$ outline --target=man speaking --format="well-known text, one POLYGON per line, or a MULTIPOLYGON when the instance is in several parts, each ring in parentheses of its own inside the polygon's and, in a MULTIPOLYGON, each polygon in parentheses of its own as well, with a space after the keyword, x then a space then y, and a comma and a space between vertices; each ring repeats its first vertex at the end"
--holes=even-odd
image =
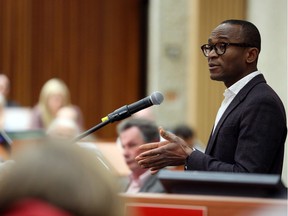
POLYGON ((227 88, 224 93, 225 98, 222 103, 217 114, 214 126, 211 133, 205 153, 199 151, 189 147, 182 139, 160 128, 160 134, 167 141, 151 143, 140 146, 140 150, 145 151, 135 158, 141 166, 145 168, 150 168, 151 172, 155 173, 162 168, 167 166, 185 164, 185 170, 233 172, 262 173, 271 174, 281 174, 282 170, 284 151, 284 147, 287 131, 285 110, 281 101, 277 95, 266 82, 262 73, 258 70, 257 65, 258 56, 261 49, 261 39, 260 34, 256 26, 249 22, 241 20, 226 20, 213 30, 208 40, 208 43, 201 46, 204 55, 208 61, 211 80, 222 81, 227 88))

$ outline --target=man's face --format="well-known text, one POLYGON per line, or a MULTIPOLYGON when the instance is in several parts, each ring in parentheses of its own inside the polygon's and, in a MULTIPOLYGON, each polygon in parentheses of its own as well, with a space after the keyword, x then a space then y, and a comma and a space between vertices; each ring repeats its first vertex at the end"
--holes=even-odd
POLYGON ((9 82, 6 77, 0 76, 0 94, 1 94, 5 97, 7 97, 9 92, 9 82))
MULTIPOLYGON (((226 51, 223 55, 218 55, 213 49, 209 54, 207 58, 208 60, 209 69, 210 73, 210 77, 212 80, 223 81, 227 88, 229 87, 242 78, 246 75, 246 62, 245 57, 246 59, 247 48, 240 47, 230 45, 232 46, 227 46, 226 51)), ((208 43, 212 45, 219 42, 232 43, 242 43, 244 42, 241 36, 241 25, 221 24, 213 30, 209 38, 208 43)))
POLYGON ((137 171, 142 170, 142 169, 135 160, 135 157, 139 155, 142 152, 137 148, 141 145, 144 144, 144 140, 142 135, 140 131, 137 127, 132 127, 122 132, 119 137, 122 145, 124 158, 128 166, 132 172, 136 172, 137 171))

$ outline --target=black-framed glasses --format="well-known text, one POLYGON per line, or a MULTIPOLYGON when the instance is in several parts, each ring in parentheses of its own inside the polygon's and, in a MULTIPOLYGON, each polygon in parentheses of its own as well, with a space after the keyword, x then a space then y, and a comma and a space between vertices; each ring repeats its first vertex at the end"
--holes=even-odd
POLYGON ((245 43, 234 43, 218 42, 219 43, 211 44, 205 44, 201 46, 201 49, 205 57, 208 57, 209 54, 213 48, 217 55, 223 55, 225 53, 228 46, 248 47, 253 47, 252 45, 245 43))

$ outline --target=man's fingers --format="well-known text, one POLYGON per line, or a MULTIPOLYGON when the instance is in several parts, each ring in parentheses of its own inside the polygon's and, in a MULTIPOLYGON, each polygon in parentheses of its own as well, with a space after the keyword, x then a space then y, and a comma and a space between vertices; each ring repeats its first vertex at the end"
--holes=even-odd
POLYGON ((139 146, 139 149, 142 150, 146 151, 149 150, 154 149, 158 147, 158 143, 147 143, 149 144, 144 144, 139 146))
POLYGON ((157 157, 156 155, 153 159, 149 158, 150 159, 144 159, 138 162, 139 165, 143 168, 147 168, 160 169, 166 167, 168 165, 166 161, 162 159, 158 160, 155 158, 157 157))
POLYGON ((144 144, 140 146, 139 145, 139 150, 144 151, 134 159, 138 161, 144 158, 161 154, 163 152, 163 148, 160 147, 167 145, 168 142, 166 141, 162 141, 164 142, 156 143, 144 144))
POLYGON ((177 137, 176 135, 167 131, 162 128, 159 129, 160 134, 164 139, 169 141, 171 142, 175 142, 177 137))
POLYGON ((136 157, 135 160, 138 161, 148 158, 150 159, 155 156, 158 156, 160 153, 161 152, 157 149, 153 150, 151 150, 143 152, 136 157))
POLYGON ((160 154, 155 154, 152 156, 144 157, 146 156, 141 156, 142 154, 138 156, 135 159, 141 167, 142 166, 146 166, 143 168, 151 168, 148 166, 154 166, 154 165, 159 163, 160 158, 160 154))
POLYGON ((167 144, 169 142, 165 141, 161 141, 163 142, 159 142, 151 143, 143 144, 139 146, 139 150, 146 151, 158 148, 167 144))

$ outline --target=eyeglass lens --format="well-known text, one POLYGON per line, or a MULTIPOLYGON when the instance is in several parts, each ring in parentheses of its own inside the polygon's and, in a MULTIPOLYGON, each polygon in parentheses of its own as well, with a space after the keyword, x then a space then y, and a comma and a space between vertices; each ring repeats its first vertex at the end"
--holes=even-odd
POLYGON ((202 46, 202 50, 204 55, 207 57, 212 50, 213 48, 215 52, 219 55, 221 55, 225 53, 227 45, 226 43, 217 43, 213 45, 206 44, 202 46))

